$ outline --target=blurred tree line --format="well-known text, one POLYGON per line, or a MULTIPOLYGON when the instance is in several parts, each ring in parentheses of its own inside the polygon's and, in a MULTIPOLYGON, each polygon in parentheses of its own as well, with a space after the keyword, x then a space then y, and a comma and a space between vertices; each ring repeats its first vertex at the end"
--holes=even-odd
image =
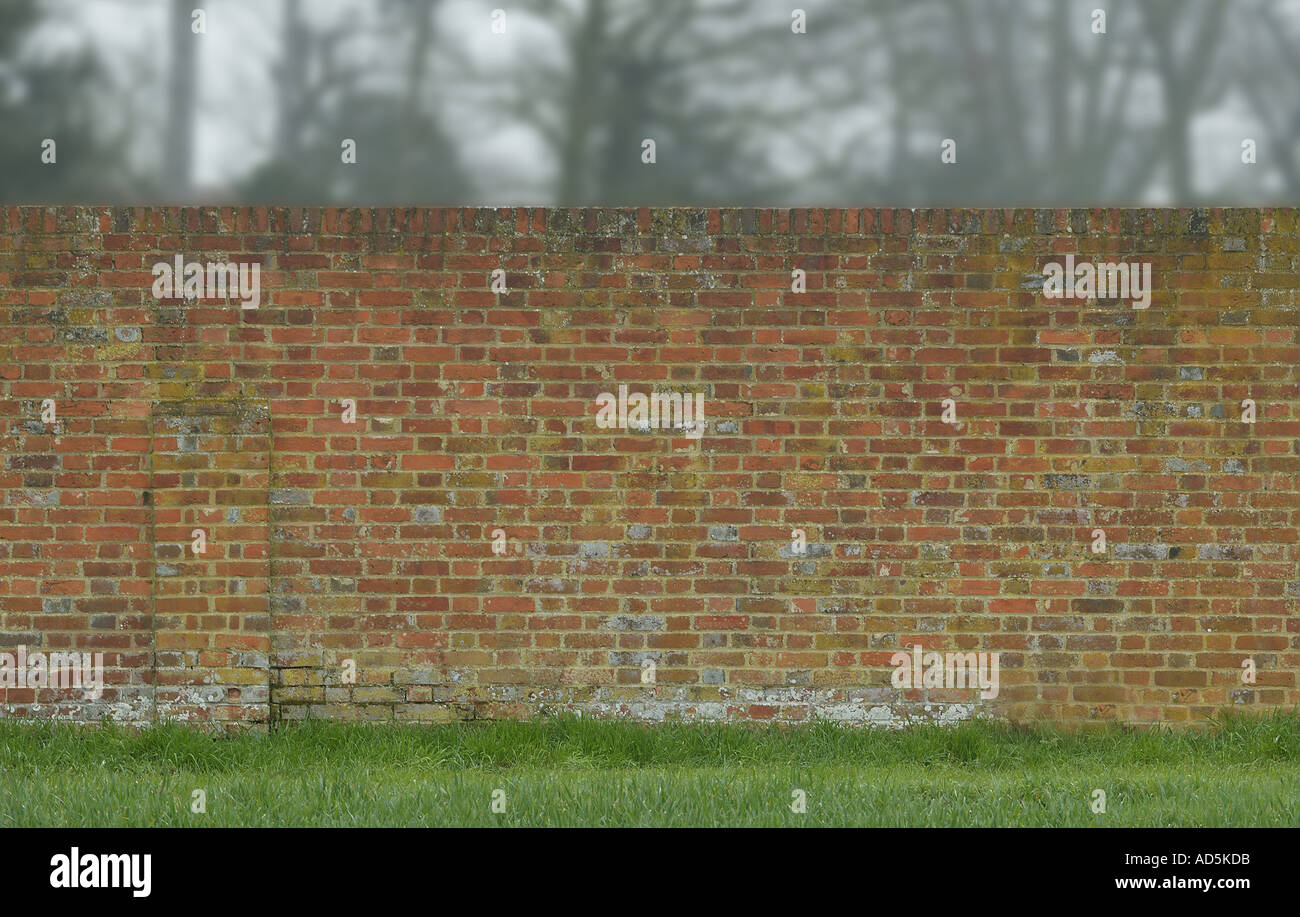
POLYGON ((466 205, 1082 205, 1300 204, 1300 0, 1132 0, 1103 7, 1102 0, 806 0, 524 0, 96 0, 0 0, 0 199, 11 202, 139 202, 466 205), (57 142, 55 162, 42 161, 44 142, 57 142), (654 163, 644 161, 645 140, 654 140, 654 163), (355 145, 355 162, 345 162, 344 140, 355 145))

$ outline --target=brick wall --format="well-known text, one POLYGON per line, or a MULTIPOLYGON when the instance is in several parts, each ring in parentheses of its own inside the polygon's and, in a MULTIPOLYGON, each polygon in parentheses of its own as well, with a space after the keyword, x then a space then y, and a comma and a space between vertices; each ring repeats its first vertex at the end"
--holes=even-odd
POLYGON ((0 235, 0 651, 102 651, 107 688, 98 699, 52 688, 0 687, 6 716, 245 722, 322 717, 431 721, 570 710, 653 719, 675 716, 886 723, 987 714, 1027 719, 1191 722, 1223 706, 1297 705, 1300 659, 1300 413, 1300 215, 1295 211, 465 210, 8 208, 0 235), (1147 310, 1119 300, 1046 299, 1044 265, 1065 257, 1151 264, 1155 291, 1147 310), (154 299, 152 265, 183 258, 261 264, 261 301, 154 299), (988 700, 969 688, 894 688, 893 654, 914 647, 999 654, 1000 692, 988 700), (704 395, 704 431, 602 427, 597 398, 620 389, 704 395), (791 292, 794 270, 806 271, 806 292, 791 292))

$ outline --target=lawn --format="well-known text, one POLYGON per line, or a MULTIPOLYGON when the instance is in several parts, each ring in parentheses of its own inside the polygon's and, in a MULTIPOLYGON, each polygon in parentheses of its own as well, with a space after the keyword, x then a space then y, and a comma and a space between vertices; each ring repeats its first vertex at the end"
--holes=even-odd
POLYGON ((0 826, 1296 826, 1300 825, 1300 714, 1226 718, 1200 728, 1180 731, 1118 728, 1070 732, 986 722, 896 731, 867 731, 827 725, 786 728, 672 723, 660 726, 574 718, 422 727, 310 723, 232 737, 209 735, 171 724, 136 732, 119 728, 0 722, 0 826), (1105 791, 1105 812, 1093 812, 1096 789, 1105 791), (196 791, 202 791, 205 811, 195 812, 196 791), (792 811, 800 794, 807 811, 792 811))

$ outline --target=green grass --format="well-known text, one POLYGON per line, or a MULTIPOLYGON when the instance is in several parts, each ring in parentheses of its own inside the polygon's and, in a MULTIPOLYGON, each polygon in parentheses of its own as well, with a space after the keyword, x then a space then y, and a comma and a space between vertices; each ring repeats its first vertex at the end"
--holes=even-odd
POLYGON ((1072 733, 986 722, 895 731, 865 731, 825 725, 791 728, 673 724, 652 727, 623 722, 570 719, 420 727, 309 723, 260 734, 218 737, 171 724, 136 732, 119 728, 0 722, 0 826, 722 825, 917 826, 1300 826, 1300 714, 1275 714, 1264 717, 1227 717, 1203 729, 1175 731, 1113 728, 1072 733), (1090 806, 1094 789, 1106 791, 1107 812, 1093 813, 1090 806), (191 813, 192 791, 205 790, 207 813, 191 813), (807 813, 790 811, 793 789, 806 792, 807 813), (506 812, 492 812, 492 794, 505 790, 506 812))

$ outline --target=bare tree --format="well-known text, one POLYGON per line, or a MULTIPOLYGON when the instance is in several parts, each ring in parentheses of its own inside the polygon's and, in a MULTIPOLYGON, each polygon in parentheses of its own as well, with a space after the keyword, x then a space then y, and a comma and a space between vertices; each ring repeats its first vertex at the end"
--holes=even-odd
POLYGON ((182 200, 189 198, 193 178, 193 150, 198 87, 197 74, 200 42, 194 40, 191 14, 194 6, 187 0, 170 0, 167 24, 170 53, 170 73, 168 81, 168 117, 166 174, 168 194, 182 200))

